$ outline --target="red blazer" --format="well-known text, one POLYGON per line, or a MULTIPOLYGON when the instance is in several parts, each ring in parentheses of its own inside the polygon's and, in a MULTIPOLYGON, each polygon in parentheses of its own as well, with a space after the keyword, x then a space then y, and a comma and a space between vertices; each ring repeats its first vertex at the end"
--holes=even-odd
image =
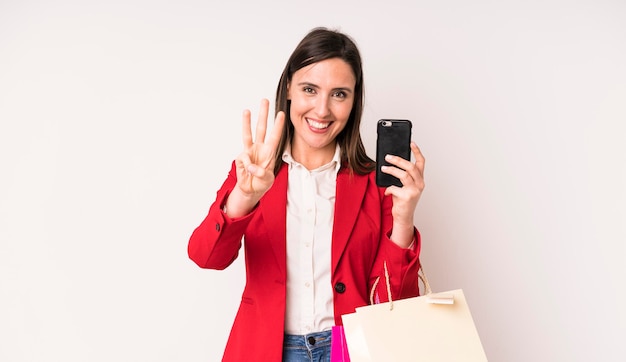
MULTIPOLYGON (((223 361, 281 361, 286 302, 286 205, 288 175, 286 163, 279 171, 272 186, 249 215, 232 220, 222 212, 227 196, 236 185, 236 173, 234 163, 206 217, 191 235, 188 246, 189 257, 200 267, 220 270, 229 266, 237 257, 245 234, 244 244, 246 271, 246 283, 239 308, 224 352, 223 361)), ((389 239, 392 226, 392 198, 384 195, 384 189, 376 186, 374 173, 363 175, 352 174, 343 166, 337 175, 335 208, 332 244, 332 286, 334 293, 334 312, 336 325, 342 325, 341 315, 355 312, 355 307, 369 304, 370 292, 376 278, 380 277, 376 292, 381 302, 387 301, 387 292, 384 280, 383 261, 387 262, 393 299, 400 299, 418 295, 419 235, 416 229, 414 246, 410 249, 400 248, 389 239)))

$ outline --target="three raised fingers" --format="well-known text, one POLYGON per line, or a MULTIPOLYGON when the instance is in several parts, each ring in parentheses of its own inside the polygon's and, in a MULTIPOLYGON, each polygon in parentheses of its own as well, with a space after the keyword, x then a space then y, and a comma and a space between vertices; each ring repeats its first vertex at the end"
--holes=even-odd
POLYGON ((281 136, 285 116, 283 111, 279 112, 276 117, 274 127, 267 142, 265 142, 265 138, 267 129, 267 120, 269 112, 269 101, 266 99, 262 99, 257 122, 255 138, 252 138, 251 111, 246 109, 243 113, 242 120, 242 138, 244 147, 249 148, 255 143, 266 143, 273 148, 277 147, 281 136))

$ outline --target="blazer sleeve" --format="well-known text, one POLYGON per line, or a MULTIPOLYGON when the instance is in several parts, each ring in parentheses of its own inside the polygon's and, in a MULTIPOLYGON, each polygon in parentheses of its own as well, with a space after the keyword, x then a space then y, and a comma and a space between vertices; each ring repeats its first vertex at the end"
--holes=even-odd
POLYGON ((189 240, 188 247, 188 255, 196 264, 202 268, 206 268, 222 270, 229 266, 237 257, 242 245, 242 238, 249 223, 255 213, 256 209, 246 216, 239 218, 230 218, 223 212, 223 208, 228 196, 235 186, 236 182, 236 171, 234 161, 227 178, 217 193, 216 199, 211 206, 207 215, 201 223, 193 232, 189 240))
POLYGON ((387 286, 385 272, 385 263, 389 279, 391 297, 395 300, 418 296, 419 292, 418 280, 419 258, 421 243, 420 234, 415 227, 412 245, 408 248, 402 248, 393 242, 390 238, 393 225, 393 218, 391 214, 392 202, 391 196, 384 196, 384 188, 381 196, 382 208, 382 224, 379 248, 370 277, 370 292, 374 287, 373 294, 373 302, 378 303, 387 302, 389 293, 387 286))

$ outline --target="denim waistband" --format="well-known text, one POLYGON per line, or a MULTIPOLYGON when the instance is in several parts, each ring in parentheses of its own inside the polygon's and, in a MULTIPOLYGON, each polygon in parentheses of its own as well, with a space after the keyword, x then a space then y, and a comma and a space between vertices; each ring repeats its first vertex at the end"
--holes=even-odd
POLYGON ((285 334, 284 339, 284 347, 292 346, 315 347, 325 346, 331 344, 331 331, 323 331, 302 335, 295 335, 285 334))

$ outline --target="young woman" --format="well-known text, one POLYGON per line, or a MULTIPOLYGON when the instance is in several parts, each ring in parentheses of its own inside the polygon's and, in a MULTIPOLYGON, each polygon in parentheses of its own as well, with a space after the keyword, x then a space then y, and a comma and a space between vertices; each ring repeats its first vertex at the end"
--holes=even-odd
POLYGON ((375 181, 375 163, 366 154, 360 135, 360 125, 363 106, 363 78, 360 53, 354 41, 342 32, 317 27, 307 34, 292 53, 281 76, 277 91, 275 124, 270 133, 266 134, 269 101, 262 101, 254 139, 252 135, 250 111, 243 113, 243 152, 236 158, 230 171, 206 217, 193 233, 188 244, 189 257, 202 268, 225 269, 236 259, 243 243, 246 267, 246 285, 224 354, 223 361, 329 361, 331 327, 342 324, 341 316, 369 303, 372 292, 376 301, 388 301, 386 283, 375 283, 377 278, 384 278, 384 263, 388 270, 392 296, 396 299, 417 296, 417 276, 420 245, 419 235, 413 223, 413 215, 424 186, 423 176, 424 160, 416 144, 410 143, 415 163, 390 154, 386 160, 396 167, 387 167, 383 171, 399 178, 404 186, 377 187, 375 181))

